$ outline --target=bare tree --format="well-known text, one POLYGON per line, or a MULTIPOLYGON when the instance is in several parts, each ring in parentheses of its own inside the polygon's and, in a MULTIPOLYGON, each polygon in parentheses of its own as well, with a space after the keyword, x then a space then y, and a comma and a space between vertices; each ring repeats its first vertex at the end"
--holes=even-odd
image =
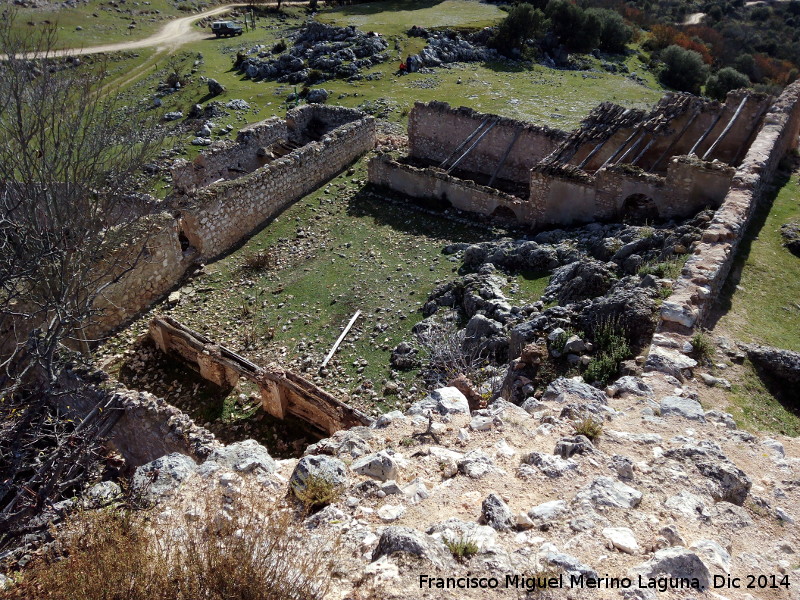
POLYGON ((37 37, 15 34, 13 14, 6 13, 0 28, 0 222, 0 537, 15 530, 18 523, 76 488, 87 471, 85 467, 98 450, 102 411, 89 409, 85 420, 70 419, 58 401, 58 380, 64 375, 64 345, 85 350, 88 341, 84 332, 98 312, 97 299, 132 268, 141 257, 147 232, 141 220, 151 208, 129 192, 141 168, 160 144, 159 132, 122 102, 121 97, 101 86, 109 74, 105 64, 57 58, 53 51, 55 36, 52 29, 37 37))

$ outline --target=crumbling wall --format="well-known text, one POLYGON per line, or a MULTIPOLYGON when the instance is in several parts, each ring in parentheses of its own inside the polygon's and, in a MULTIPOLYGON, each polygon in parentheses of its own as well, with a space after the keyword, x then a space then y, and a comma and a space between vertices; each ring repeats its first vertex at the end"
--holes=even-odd
POLYGON ((702 161, 692 157, 680 156, 671 158, 667 170, 666 187, 659 203, 659 216, 665 218, 686 216, 708 207, 716 208, 723 202, 730 188, 732 178, 737 170, 718 161, 702 161))
POLYGON ((363 116, 359 112, 349 108, 316 104, 310 104, 289 110, 286 115, 287 138, 299 143, 306 143, 310 139, 305 132, 311 132, 323 135, 337 128, 353 122, 363 116))
POLYGON ((114 393, 119 397, 122 414, 112 430, 109 441, 122 455, 130 466, 135 467, 149 462, 167 454, 178 452, 192 457, 198 462, 205 460, 219 445, 212 433, 196 425, 190 417, 164 400, 145 392, 123 390, 114 393))
POLYGON ((368 179, 372 184, 388 188, 415 198, 430 200, 433 205, 441 206, 443 202, 458 209, 485 215, 506 217, 512 214, 520 222, 534 224, 536 219, 529 202, 495 189, 451 176, 440 170, 429 168, 419 168, 397 162, 386 156, 372 158, 368 167, 368 179))
POLYGON ((112 418, 108 439, 109 444, 121 454, 130 467, 134 468, 170 453, 177 452, 190 456, 200 463, 220 446, 213 434, 207 430, 196 425, 190 417, 164 400, 146 392, 133 391, 120 386, 113 390, 104 389, 81 379, 72 372, 62 372, 56 385, 59 393, 55 396, 60 408, 74 419, 83 420, 96 406, 106 406, 112 418))
MULTIPOLYGON (((659 354, 658 346, 670 346, 680 348, 696 327, 702 324, 715 300, 730 270, 738 248, 758 203, 769 185, 781 160, 789 150, 797 147, 800 130, 800 81, 787 87, 765 115, 762 126, 733 178, 730 189, 674 285, 674 292, 662 305, 658 330, 660 334, 651 348, 651 355, 659 354)), ((656 368, 655 363, 650 363, 651 368, 656 368)))
POLYGON ((120 278, 104 288, 94 305, 98 312, 85 331, 90 339, 100 336, 130 319, 175 286, 191 263, 193 257, 188 253, 184 253, 181 248, 177 223, 169 213, 164 212, 144 219, 139 224, 142 234, 120 250, 112 259, 116 265, 116 272, 103 272, 105 262, 101 261, 97 268, 107 281, 120 278))
MULTIPOLYGON (((464 107, 453 109, 445 102, 433 102, 426 104, 418 102, 409 114, 409 155, 423 161, 439 164, 451 155, 456 148, 486 120, 497 120, 496 124, 456 168, 492 176, 510 146, 514 142, 498 174, 499 178, 527 184, 530 170, 538 162, 550 154, 567 136, 566 132, 515 120, 482 113, 464 107)), ((476 141, 477 136, 454 156, 453 161, 476 141)))
MULTIPOLYGON (((317 142, 311 142, 238 179, 214 184, 198 191, 181 210, 180 223, 181 230, 202 259, 208 260, 229 251, 269 219, 275 216, 289 204, 316 188, 375 145, 375 126, 373 117, 362 117, 333 129, 317 142)), ((303 111, 303 115, 312 115, 312 111, 303 111)), ((349 111, 351 117, 360 113, 349 111)))
POLYGON ((242 129, 239 133, 235 142, 228 140, 215 143, 192 161, 180 160, 171 168, 171 173, 174 189, 182 193, 187 193, 208 185, 220 179, 234 179, 261 166, 258 154, 259 148, 267 147, 281 140, 288 139, 287 122, 281 118, 275 117, 242 129))
POLYGON ((152 339, 163 352, 177 357, 199 371, 201 376, 215 383, 226 387, 235 385, 241 376, 258 385, 262 400, 262 407, 273 416, 283 419, 290 414, 306 421, 328 434, 357 425, 369 425, 372 421, 369 417, 345 404, 311 382, 296 374, 273 365, 265 368, 258 366, 223 346, 214 344, 211 340, 168 317, 156 317, 150 322, 149 329, 152 339))

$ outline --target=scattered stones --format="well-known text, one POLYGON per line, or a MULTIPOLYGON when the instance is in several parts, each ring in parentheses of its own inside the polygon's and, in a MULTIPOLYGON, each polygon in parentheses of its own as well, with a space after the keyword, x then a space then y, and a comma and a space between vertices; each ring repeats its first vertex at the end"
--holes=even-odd
POLYGON ((163 115, 163 120, 168 121, 173 121, 181 119, 185 115, 180 111, 171 111, 173 112, 168 112, 163 115))

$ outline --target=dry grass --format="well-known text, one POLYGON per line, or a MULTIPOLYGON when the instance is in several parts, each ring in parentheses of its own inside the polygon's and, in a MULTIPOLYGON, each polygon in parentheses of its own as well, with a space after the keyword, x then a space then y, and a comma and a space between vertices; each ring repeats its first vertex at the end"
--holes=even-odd
POLYGON ((40 558, 12 589, 6 591, 10 600, 196 600, 201 598, 211 600, 315 600, 323 598, 327 591, 337 540, 311 535, 295 522, 292 510, 276 506, 261 494, 255 493, 230 502, 218 495, 211 495, 202 510, 176 517, 159 532, 154 531, 150 514, 125 510, 89 511, 73 519, 59 536, 57 546, 48 556, 40 558))
POLYGON ((573 423, 573 427, 577 435, 583 435, 593 442, 597 440, 602 435, 603 427, 603 423, 595 418, 590 417, 586 417, 581 420, 573 423))
POLYGON ((303 504, 307 511, 322 507, 335 502, 340 499, 344 491, 342 486, 338 486, 321 477, 310 475, 304 480, 304 489, 294 488, 294 493, 298 500, 303 504))

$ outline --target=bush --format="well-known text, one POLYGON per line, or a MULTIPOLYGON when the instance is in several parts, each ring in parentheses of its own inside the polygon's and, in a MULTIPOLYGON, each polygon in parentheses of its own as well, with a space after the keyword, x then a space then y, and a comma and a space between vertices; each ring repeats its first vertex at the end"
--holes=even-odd
POLYGON ((587 52, 595 48, 599 45, 602 28, 602 23, 599 17, 593 11, 586 11, 574 4, 565 0, 551 0, 547 6, 547 15, 551 22, 553 31, 559 38, 571 51, 582 52, 587 52))
POLYGON ((442 539, 445 545, 456 559, 461 560, 469 559, 477 553, 479 549, 477 543, 469 539, 461 537, 463 538, 456 540, 442 539))
POLYGON ((244 259, 243 267, 248 270, 260 271, 267 270, 274 267, 274 258, 271 252, 266 250, 246 255, 244 259))
POLYGON ((274 54, 278 54, 284 52, 287 48, 287 44, 285 40, 281 39, 272 47, 272 53, 274 54))
POLYGON ((597 325, 593 333, 593 340, 596 347, 596 354, 585 370, 583 376, 585 380, 592 383, 599 382, 605 385, 610 381, 616 378, 620 363, 629 357, 631 350, 623 328, 617 320, 607 319, 597 325))
POLYGON ((307 84, 313 84, 323 80, 324 78, 324 74, 321 70, 317 69, 311 69, 308 74, 306 81, 307 84))
POLYGON ((658 78, 663 84, 676 90, 699 94, 702 86, 707 77, 708 68, 700 54, 692 50, 687 50, 676 45, 667 46, 661 53, 660 60, 665 64, 658 78))
POLYGON ((527 3, 523 3, 515 6, 509 10, 508 16, 500 23, 494 36, 491 41, 491 45, 507 56, 511 54, 513 50, 521 50, 526 40, 540 34, 545 28, 547 21, 543 12, 527 3))
POLYGON ((599 48, 604 51, 614 53, 620 53, 625 51, 626 45, 631 39, 633 35, 633 31, 630 27, 626 25, 620 14, 613 10, 605 9, 591 9, 586 12, 594 15, 600 20, 601 26, 599 44, 599 48))
POLYGON ((702 361, 710 361, 715 351, 713 343, 708 335, 701 331, 697 331, 690 341, 694 355, 702 361))
POLYGON ((304 486, 302 489, 294 488, 294 494, 303 504, 307 510, 312 510, 318 508, 323 507, 336 502, 340 499, 343 493, 343 488, 332 483, 324 478, 313 475, 309 475, 304 481, 304 486))
POLYGON ((573 424, 576 435, 583 435, 593 442, 601 436, 603 428, 603 424, 602 422, 591 417, 587 417, 573 424))
POLYGON ((156 530, 153 523, 160 517, 148 512, 137 513, 126 510, 107 510, 87 512, 68 522, 48 554, 35 560, 18 583, 4 593, 9 600, 193 600, 215 600, 269 598, 273 600, 321 600, 327 591, 336 541, 316 536, 312 540, 304 529, 294 522, 291 511, 277 506, 259 490, 252 490, 226 507, 220 494, 215 494, 190 517, 179 510, 156 530))
POLYGON ((706 94, 710 97, 719 100, 724 100, 728 92, 736 89, 750 87, 751 83, 748 76, 731 67, 725 67, 709 77, 706 83, 706 94))

